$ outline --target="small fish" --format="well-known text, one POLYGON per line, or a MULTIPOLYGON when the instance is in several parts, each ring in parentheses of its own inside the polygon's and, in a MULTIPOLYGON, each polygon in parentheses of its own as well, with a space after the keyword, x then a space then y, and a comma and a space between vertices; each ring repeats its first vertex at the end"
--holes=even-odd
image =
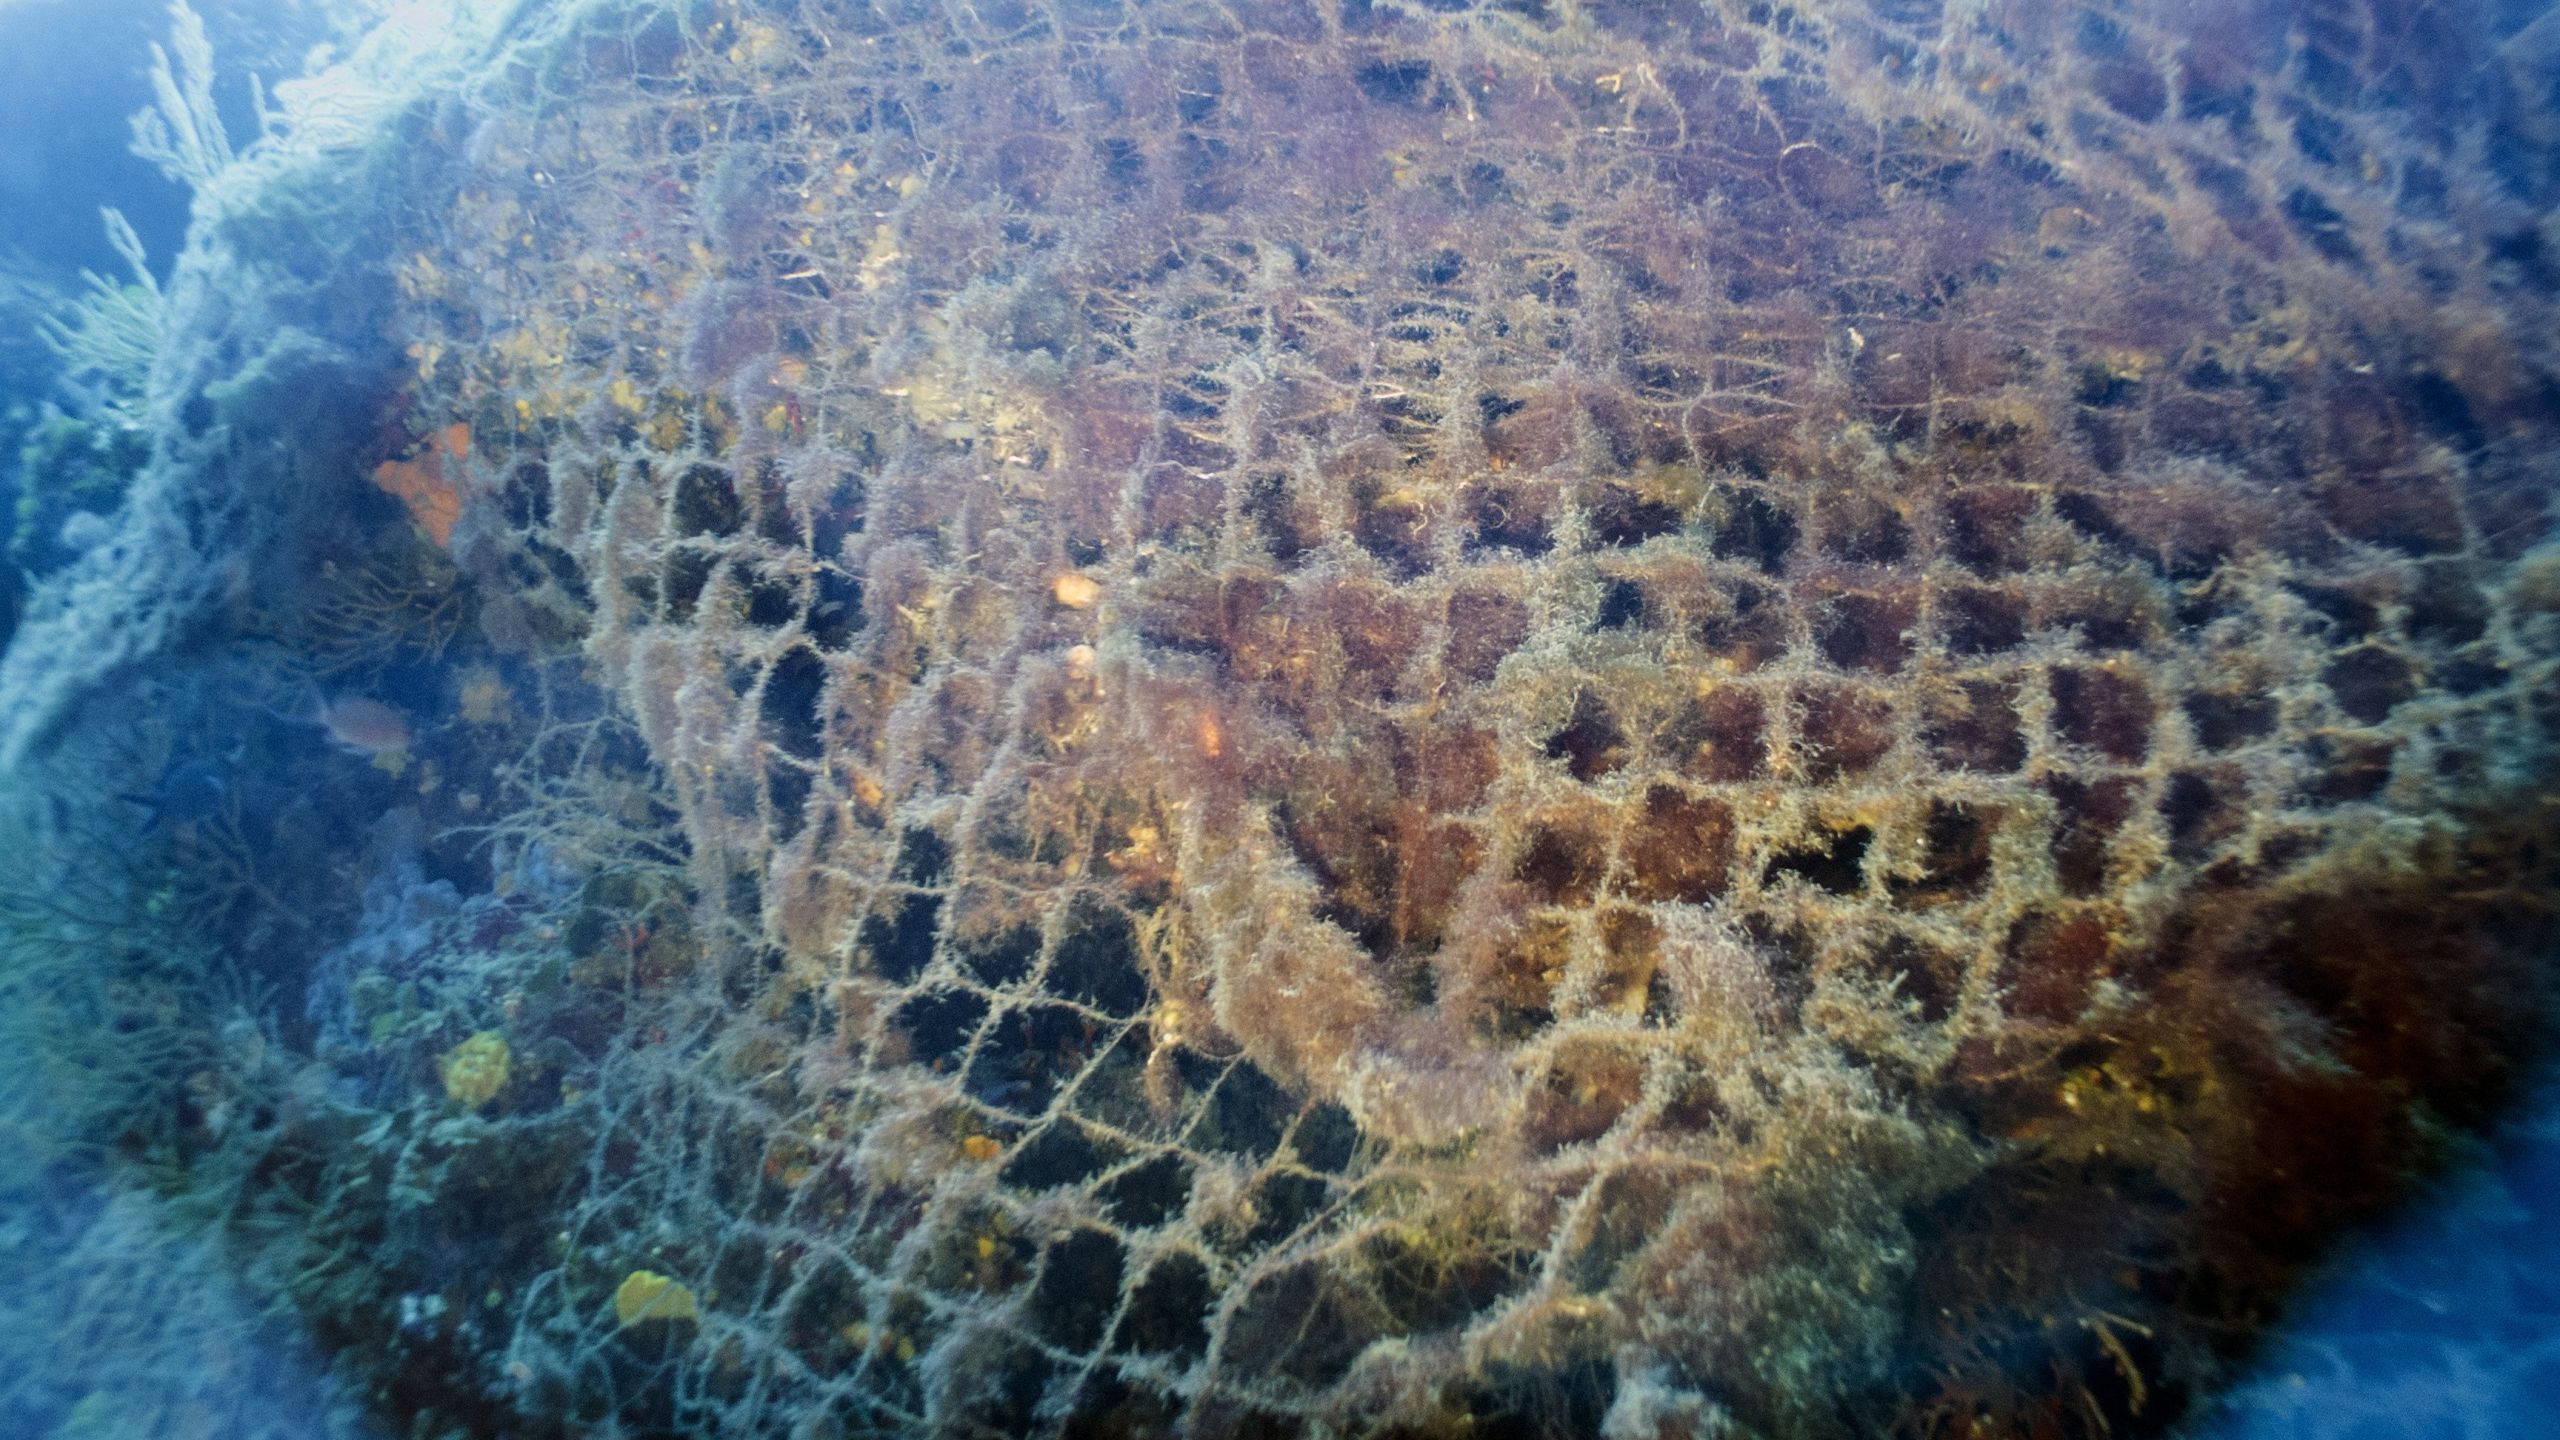
POLYGON ((230 794, 230 769, 238 758, 237 752, 227 760, 196 756, 172 757, 149 790, 118 796, 120 800, 143 807, 149 813, 145 829, 156 830, 186 826, 209 820, 222 812, 230 794))
POLYGON ((334 744, 349 753, 374 758, 407 751, 412 743, 406 715, 386 703, 367 698, 350 696, 322 702, 308 719, 326 732, 334 744))

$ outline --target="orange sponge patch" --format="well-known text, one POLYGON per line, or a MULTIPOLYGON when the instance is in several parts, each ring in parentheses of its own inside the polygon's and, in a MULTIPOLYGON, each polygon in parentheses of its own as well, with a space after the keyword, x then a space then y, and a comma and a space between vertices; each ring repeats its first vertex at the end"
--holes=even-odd
POLYGON ((461 516, 463 468, 471 447, 472 433, 469 424, 457 422, 434 432, 423 449, 409 459, 385 461, 372 472, 374 485, 401 500, 415 521, 440 548, 450 548, 453 531, 461 516))

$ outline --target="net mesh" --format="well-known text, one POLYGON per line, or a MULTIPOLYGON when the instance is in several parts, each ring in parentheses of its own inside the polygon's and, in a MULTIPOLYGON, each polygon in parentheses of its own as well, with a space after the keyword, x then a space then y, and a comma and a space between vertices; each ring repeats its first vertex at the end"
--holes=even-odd
POLYGON ((1969 1426, 2141 1415, 2145 1390, 2208 1374, 2290 1261, 2251 1212, 2286 1164, 2389 1166, 2501 1028, 2505 960, 2467 921, 2528 862, 2552 731, 2560 556, 2550 548, 2549 118, 2530 106, 2549 28, 2389 4, 2089 5, 840 4, 593 8, 417 122, 396 273, 418 457, 395 477, 422 520, 438 510, 501 644, 583 650, 640 733, 680 818, 694 893, 681 963, 633 963, 633 1017, 579 1080, 598 1143, 565 1188, 562 1258, 516 1306, 511 1375, 536 1413, 841 1432, 1423 1433, 1455 1413, 1609 1434, 2009 1433, 1969 1426), (682 1282, 700 1313, 635 1325, 613 1302, 636 1270, 682 1282), (2368 1154, 2313 1154, 2346 1115, 2372 1122, 2368 1154))

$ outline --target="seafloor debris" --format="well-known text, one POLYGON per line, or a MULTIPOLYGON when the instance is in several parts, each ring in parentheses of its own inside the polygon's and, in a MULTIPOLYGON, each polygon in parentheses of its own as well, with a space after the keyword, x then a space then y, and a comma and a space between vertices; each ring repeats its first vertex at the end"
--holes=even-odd
POLYGON ((390 245, 385 348, 408 356, 356 502, 388 553, 449 557, 474 625, 460 653, 392 633, 370 679, 422 708, 419 774, 330 781, 451 829, 433 863, 487 893, 328 973, 331 1103, 277 1112, 317 1229, 386 1227, 385 1287, 462 1263, 452 1326, 418 1348, 340 1289, 292 1293, 453 1432, 1773 1436, 2061 1436, 2159 1432, 2232 1369, 2306 1267, 2491 1117, 2548 1026, 2555 666, 2555 371, 2547 60, 2486 16, 2373 4, 2112 5, 811 4, 545 5, 472 86, 419 104, 363 172, 390 245))

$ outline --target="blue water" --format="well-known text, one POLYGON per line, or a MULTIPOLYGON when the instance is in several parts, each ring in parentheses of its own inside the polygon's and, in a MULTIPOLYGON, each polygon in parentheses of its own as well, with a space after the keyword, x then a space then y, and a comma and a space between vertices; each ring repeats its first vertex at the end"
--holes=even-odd
POLYGON ((126 116, 149 103, 148 44, 161 38, 167 7, 152 0, 0 0, 0 218, 0 256, 11 252, 58 281, 86 269, 114 273, 121 263, 105 242, 99 219, 100 207, 115 206, 133 223, 160 273, 166 274, 185 236, 187 192, 129 152, 126 116))
POLYGON ((2341 1259, 2335 1272, 2305 1295, 2298 1317, 2262 1357, 2258 1377, 2229 1398, 2225 1411, 2193 1427, 2195 1440, 2494 1440, 2560 1434, 2560 1086, 2547 1086, 2478 1172, 2450 1179, 2436 1195, 2341 1259))

